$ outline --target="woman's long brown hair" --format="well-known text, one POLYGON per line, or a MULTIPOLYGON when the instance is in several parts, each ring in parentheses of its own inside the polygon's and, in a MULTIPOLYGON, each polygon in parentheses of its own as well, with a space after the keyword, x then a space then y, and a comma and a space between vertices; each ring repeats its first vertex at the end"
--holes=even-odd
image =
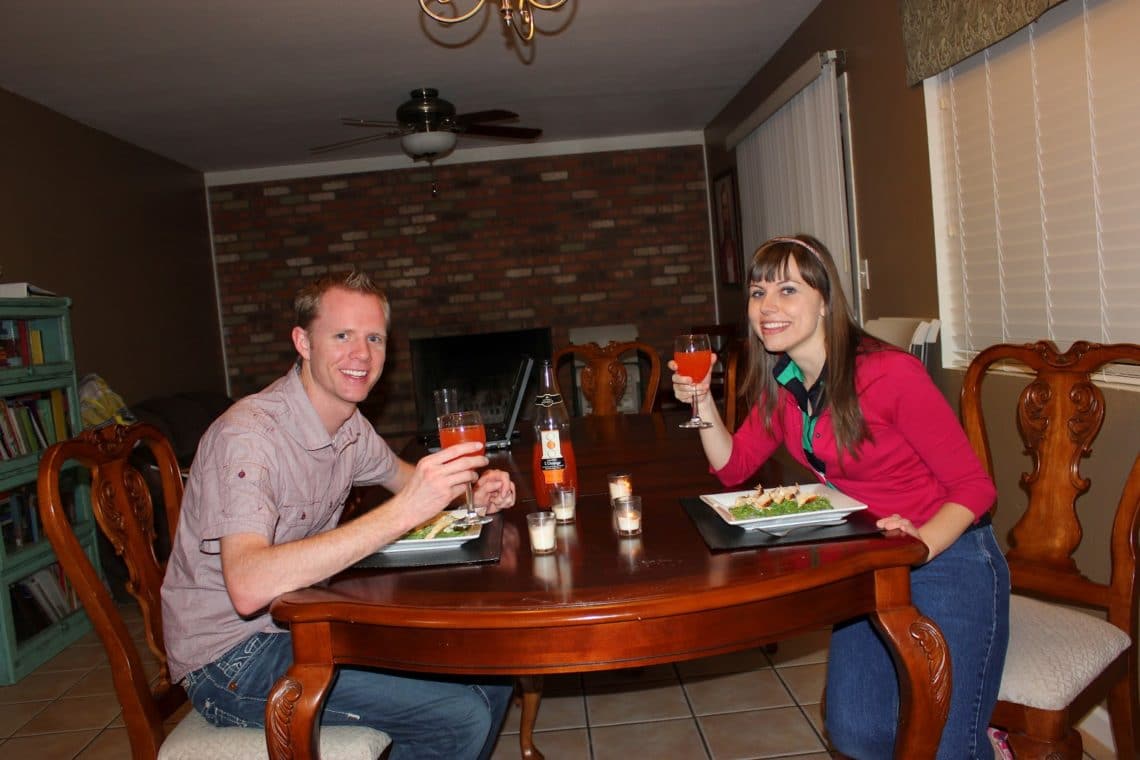
MULTIPOLYGON (((868 437, 855 389, 855 358, 865 345, 882 345, 875 339, 871 338, 856 324, 839 279, 840 275, 827 248, 812 236, 801 234, 793 237, 776 237, 762 244, 753 255, 749 270, 748 284, 759 282, 778 282, 788 278, 788 260, 795 261, 803 281, 822 295, 825 304, 824 327, 826 346, 827 376, 822 403, 831 408, 833 429, 840 451, 854 454, 857 445, 868 437)), ((749 406, 758 404, 766 430, 771 431, 780 388, 771 370, 782 355, 768 352, 754 330, 750 328, 748 340, 749 356, 748 369, 741 391, 749 406)))

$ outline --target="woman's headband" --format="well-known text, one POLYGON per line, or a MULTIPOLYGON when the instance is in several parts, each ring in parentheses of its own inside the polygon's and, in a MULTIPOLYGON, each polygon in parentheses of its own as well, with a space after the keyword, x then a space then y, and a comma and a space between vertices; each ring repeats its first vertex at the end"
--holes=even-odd
POLYGON ((824 254, 814 246, 796 237, 781 236, 772 238, 762 245, 761 248, 765 247, 770 244, 777 243, 787 243, 797 245, 807 250, 823 263, 826 260, 824 254))

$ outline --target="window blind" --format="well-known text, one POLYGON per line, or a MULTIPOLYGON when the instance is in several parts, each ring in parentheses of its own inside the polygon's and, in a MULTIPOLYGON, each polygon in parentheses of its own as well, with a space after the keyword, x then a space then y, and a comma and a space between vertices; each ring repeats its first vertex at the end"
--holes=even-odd
POLYGON ((740 141, 736 147, 744 251, 750 256, 765 240, 778 235, 812 234, 828 247, 843 278, 841 284, 852 304, 856 304, 851 263, 851 244, 848 225, 847 168, 843 146, 839 88, 834 51, 827 51, 815 78, 740 141))
MULTIPOLYGON (((1140 28, 1140 0, 1072 0, 1055 7, 1030 26, 925 83, 945 366, 964 366, 975 353, 994 343, 1052 339, 1064 350, 1073 340, 1140 343, 1140 101, 1134 80, 1140 75, 1140 50, 1133 31, 1140 28)), ((1137 367, 1119 367, 1116 373, 1140 378, 1137 367)))

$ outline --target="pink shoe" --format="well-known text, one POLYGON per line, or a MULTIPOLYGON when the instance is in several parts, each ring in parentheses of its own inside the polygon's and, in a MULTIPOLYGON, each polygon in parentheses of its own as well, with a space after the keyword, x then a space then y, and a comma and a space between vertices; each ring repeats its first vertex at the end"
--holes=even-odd
POLYGON ((1014 756, 1008 742, 1008 734, 1001 730, 990 726, 987 730, 987 734, 993 747, 995 760, 1014 760, 1014 756))

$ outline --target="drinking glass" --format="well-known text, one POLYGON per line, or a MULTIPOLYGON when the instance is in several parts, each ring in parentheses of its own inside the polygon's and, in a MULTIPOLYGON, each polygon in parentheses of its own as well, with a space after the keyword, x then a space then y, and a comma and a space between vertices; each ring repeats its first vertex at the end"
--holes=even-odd
POLYGON ((642 507, 641 496, 623 496, 613 500, 614 521, 618 534, 622 536, 636 536, 641 534, 642 530, 641 524, 642 520, 642 507))
POLYGON ((531 543, 532 553, 539 555, 553 553, 556 547, 555 532, 556 518, 549 511, 540 511, 527 514, 528 531, 531 543))
POLYGON ((710 428, 712 423, 701 419, 698 413, 696 382, 704 378, 712 365, 713 360, 710 340, 708 334, 684 334, 676 337, 674 343, 674 359, 679 374, 690 377, 694 382, 690 385, 692 414, 691 419, 681 424, 681 428, 710 428))
MULTIPOLYGON (((486 436, 482 417, 478 411, 462 411, 442 415, 438 421, 441 447, 445 448, 464 442, 477 441, 485 444, 486 436)), ((491 522, 492 518, 478 515, 474 505, 472 484, 468 483, 466 487, 466 516, 452 525, 459 527, 469 527, 491 522)))
POLYGON ((576 490, 573 485, 565 484, 552 484, 549 490, 551 507, 558 524, 568 524, 575 522, 576 500, 576 490))
POLYGON ((459 404, 459 398, 457 389, 452 387, 444 387, 433 390, 433 396, 435 404, 437 419, 437 425, 440 418, 447 414, 453 413, 461 411, 459 404))

